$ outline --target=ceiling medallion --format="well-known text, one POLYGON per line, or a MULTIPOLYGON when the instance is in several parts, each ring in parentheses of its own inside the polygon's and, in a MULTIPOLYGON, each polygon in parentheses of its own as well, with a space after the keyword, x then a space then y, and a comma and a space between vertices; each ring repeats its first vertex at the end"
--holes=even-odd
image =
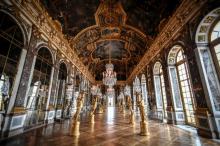
POLYGON ((141 93, 141 85, 140 80, 136 75, 135 79, 133 87, 134 85, 134 91, 137 93, 141 93))
POLYGON ((101 27, 119 27, 125 25, 126 21, 126 14, 122 7, 120 2, 113 2, 115 3, 109 2, 101 2, 95 14, 96 23, 101 27))

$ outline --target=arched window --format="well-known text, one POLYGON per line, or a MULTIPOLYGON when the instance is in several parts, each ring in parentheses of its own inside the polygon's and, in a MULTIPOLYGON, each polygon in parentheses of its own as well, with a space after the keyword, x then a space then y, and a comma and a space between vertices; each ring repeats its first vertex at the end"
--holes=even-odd
POLYGON ((168 60, 170 75, 172 90, 174 105, 175 109, 181 114, 181 109, 183 110, 185 118, 185 122, 188 124, 193 125, 195 125, 194 107, 193 100, 193 95, 192 91, 190 78, 188 68, 187 61, 185 55, 184 56, 182 47, 177 45, 178 46, 174 46, 171 50, 168 57, 168 60))
POLYGON ((184 104, 185 113, 187 120, 187 122, 191 124, 195 124, 194 110, 193 99, 192 100, 193 96, 191 86, 189 75, 189 73, 185 56, 183 55, 183 51, 181 48, 177 54, 177 63, 176 61, 178 75, 179 83, 181 89, 180 89, 184 104))
MULTIPOLYGON (((220 116, 220 62, 219 64, 220 56, 220 7, 218 7, 210 12, 203 18, 198 27, 196 32, 195 39, 197 47, 195 50, 197 62, 198 63, 199 71, 201 78, 203 79, 202 82, 205 93, 206 98, 208 107, 211 108, 208 110, 212 111, 214 120, 213 121, 217 128, 217 131, 220 131, 220 121, 218 117, 220 116)), ((198 118, 198 121, 200 121, 200 118, 198 118)))
POLYGON ((210 43, 211 49, 210 48, 211 52, 213 60, 214 63, 216 68, 219 80, 220 80, 220 20, 218 20, 217 24, 215 24, 213 29, 211 33, 211 41, 210 43))
POLYGON ((64 114, 64 110, 70 103, 70 101, 65 99, 66 95, 66 89, 67 73, 67 69, 66 64, 62 62, 61 64, 60 62, 59 69, 57 83, 57 88, 56 92, 57 92, 55 99, 56 107, 56 118, 61 118, 61 116, 67 116, 67 115, 66 111, 64 114), (62 112, 62 108, 63 110, 63 115, 62 112))
POLYGON ((61 108, 62 106, 65 95, 65 86, 67 78, 67 68, 65 63, 61 63, 59 67, 59 70, 57 84, 57 99, 56 104, 57 102, 57 108, 61 108), (61 107, 58 107, 59 106, 61 107))
MULTIPOLYGON (((29 91, 28 99, 27 104, 27 108, 34 110, 38 110, 40 111, 45 109, 48 98, 49 92, 49 88, 51 76, 53 61, 52 56, 50 52, 47 48, 43 47, 39 49, 36 60, 33 75, 31 85, 29 91)), ((40 116, 39 120, 43 120, 45 118, 42 116, 40 116)))
MULTIPOLYGON (((196 55, 200 69, 200 74, 204 79, 202 83, 203 83, 203 87, 204 87, 208 102, 209 107, 212 107, 213 112, 216 116, 214 117, 218 117, 220 114, 220 63, 219 65, 220 56, 220 13, 219 15, 220 8, 217 8, 212 11, 206 15, 200 23, 196 33, 196 38, 195 38, 197 46, 196 53, 196 55)), ((218 130, 220 130, 220 126, 219 121, 216 118, 217 124, 216 123, 218 130)))
POLYGON ((167 104, 166 91, 165 86, 163 73, 162 66, 160 62, 156 62, 154 66, 154 71, 153 69, 154 74, 154 78, 155 92, 157 104, 157 109, 160 110, 160 109, 163 110, 165 119, 167 116, 167 110, 166 112, 167 104))
POLYGON ((18 67, 22 50, 24 45, 23 35, 21 30, 17 23, 9 16, 6 14, 2 12, 0 12, 0 111, 5 110, 6 110, 9 99, 11 96, 13 90, 14 84, 15 79, 18 71, 18 67))

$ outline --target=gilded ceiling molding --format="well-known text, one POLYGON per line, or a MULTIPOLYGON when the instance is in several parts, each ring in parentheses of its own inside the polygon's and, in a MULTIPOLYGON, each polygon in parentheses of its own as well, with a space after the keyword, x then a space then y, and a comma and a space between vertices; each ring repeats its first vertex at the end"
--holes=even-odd
POLYGON ((146 46, 139 46, 137 45, 137 47, 142 48, 148 47, 152 41, 152 39, 139 30, 131 26, 126 24, 127 16, 120 3, 121 2, 117 2, 117 3, 111 11, 114 11, 111 13, 109 13, 109 7, 104 1, 102 4, 101 2, 95 14, 96 25, 91 26, 86 28, 81 31, 74 37, 70 39, 70 43, 71 43, 73 48, 77 50, 81 49, 92 43, 102 40, 114 39, 123 40, 134 44, 138 44, 135 42, 133 37, 134 35, 138 36, 140 40, 146 46), (130 35, 125 36, 121 35, 123 31, 125 31, 130 35))
POLYGON ((115 68, 117 69, 118 75, 120 72, 120 80, 126 80, 126 77, 132 72, 132 68, 134 68, 141 58, 144 53, 149 47, 153 41, 151 37, 146 35, 139 30, 131 26, 126 24, 127 16, 120 2, 117 3, 111 7, 103 1, 99 6, 95 14, 96 25, 91 26, 86 28, 80 31, 76 36, 70 37, 69 42, 71 46, 78 55, 81 61, 84 65, 88 67, 89 71, 94 75, 97 80, 101 80, 103 69, 105 62, 109 59, 106 55, 106 51, 109 46, 113 46, 113 52, 117 52, 119 48, 123 55, 113 55, 112 60, 115 64, 115 68), (127 67, 128 65, 131 69, 128 70, 127 67))
MULTIPOLYGON (((117 81, 115 86, 119 86, 118 85, 122 86, 126 85, 126 81, 117 81)), ((101 81, 96 81, 97 86, 98 85, 102 85, 104 83, 101 81)))
POLYGON ((73 38, 72 38, 68 41, 72 44, 70 45, 77 50, 85 47, 91 43, 94 43, 101 40, 109 40, 113 39, 118 40, 122 40, 136 45, 136 46, 141 48, 143 46, 137 46, 137 42, 133 42, 132 40, 132 34, 135 34, 140 37, 145 45, 144 47, 146 47, 151 44, 153 40, 149 37, 139 30, 131 26, 127 25, 126 25, 119 27, 109 27, 101 28, 97 25, 93 25, 84 29, 80 32, 73 38), (126 36, 121 35, 121 31, 123 30, 126 31, 131 34, 130 36, 126 36), (104 31, 113 31, 108 34, 104 33, 104 31))
POLYGON ((168 22, 159 34, 153 43, 150 47, 145 53, 141 60, 135 68, 130 75, 127 80, 128 83, 132 83, 132 82, 135 77, 145 66, 149 64, 149 63, 163 48, 171 43, 176 34, 180 33, 180 32, 185 24, 193 17, 195 13, 199 11, 203 5, 208 1, 206 0, 184 0, 181 4, 177 9, 173 15, 169 20, 168 22))
POLYGON ((14 5, 12 6, 17 8, 19 14, 29 21, 30 21, 32 26, 36 26, 38 29, 40 33, 42 38, 47 42, 49 42, 53 49, 58 50, 71 62, 72 62, 80 72, 94 84, 95 80, 88 70, 84 65, 79 59, 77 54, 74 52, 65 36, 64 36, 62 32, 62 28, 59 22, 57 21, 52 20, 52 19, 49 15, 45 9, 38 0, 31 0, 33 1, 25 0, 20 1, 22 2, 10 0, 8 1, 14 5))

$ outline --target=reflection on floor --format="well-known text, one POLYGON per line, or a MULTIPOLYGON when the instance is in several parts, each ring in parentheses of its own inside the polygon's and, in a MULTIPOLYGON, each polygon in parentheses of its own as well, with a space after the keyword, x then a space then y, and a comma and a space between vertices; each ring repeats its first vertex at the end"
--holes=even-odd
POLYGON ((190 132, 196 134, 197 134, 197 132, 196 128, 195 128, 191 126, 185 125, 175 125, 175 126, 190 132))
POLYGON ((124 115, 118 112, 111 107, 103 114, 97 114, 95 118, 97 122, 93 125, 90 125, 85 117, 86 115, 83 116, 82 121, 80 127, 81 134, 78 138, 69 136, 70 122, 66 120, 63 124, 58 123, 52 124, 26 133, 12 138, 7 140, 0 143, 1 146, 136 146, 134 145, 141 146, 195 146, 193 145, 202 146, 219 146, 220 143, 216 142, 212 140, 198 137, 195 133, 192 133, 179 128, 178 127, 165 124, 158 123, 154 121, 149 121, 148 125, 150 134, 149 136, 139 136, 139 122, 136 123, 136 126, 132 126, 128 124, 128 114, 124 115))

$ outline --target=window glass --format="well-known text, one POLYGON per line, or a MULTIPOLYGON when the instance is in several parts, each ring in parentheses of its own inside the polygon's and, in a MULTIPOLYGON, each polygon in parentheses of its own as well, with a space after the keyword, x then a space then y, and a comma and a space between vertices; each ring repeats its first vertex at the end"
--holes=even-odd
POLYGON ((220 44, 219 44, 214 47, 214 48, 216 56, 218 62, 219 68, 220 66, 220 44))
POLYGON ((192 92, 190 83, 190 79, 189 78, 187 65, 185 59, 184 61, 184 56, 182 50, 180 50, 177 55, 177 68, 178 74, 180 85, 182 96, 184 103, 184 108, 187 122, 190 124, 191 124, 195 125, 195 121, 193 105, 192 98, 192 92))
MULTIPOLYGON (((30 109, 34 109, 42 110, 46 108, 47 99, 48 97, 48 93, 50 81, 51 72, 52 68, 52 56, 49 50, 48 49, 43 47, 39 49, 35 64, 33 76, 31 84, 29 91, 28 98, 27 106, 26 107, 30 109)), ((42 120, 44 119, 39 119, 42 120)))
POLYGON ((23 48, 23 36, 21 31, 19 27, 10 16, 7 15, 1 12, 0 13, 0 111, 5 110, 6 110, 8 103, 10 97, 12 92, 15 78, 17 74, 18 66, 21 54, 21 52, 23 48))
POLYGON ((220 37, 220 20, 215 26, 211 34, 211 41, 212 41, 220 37))

